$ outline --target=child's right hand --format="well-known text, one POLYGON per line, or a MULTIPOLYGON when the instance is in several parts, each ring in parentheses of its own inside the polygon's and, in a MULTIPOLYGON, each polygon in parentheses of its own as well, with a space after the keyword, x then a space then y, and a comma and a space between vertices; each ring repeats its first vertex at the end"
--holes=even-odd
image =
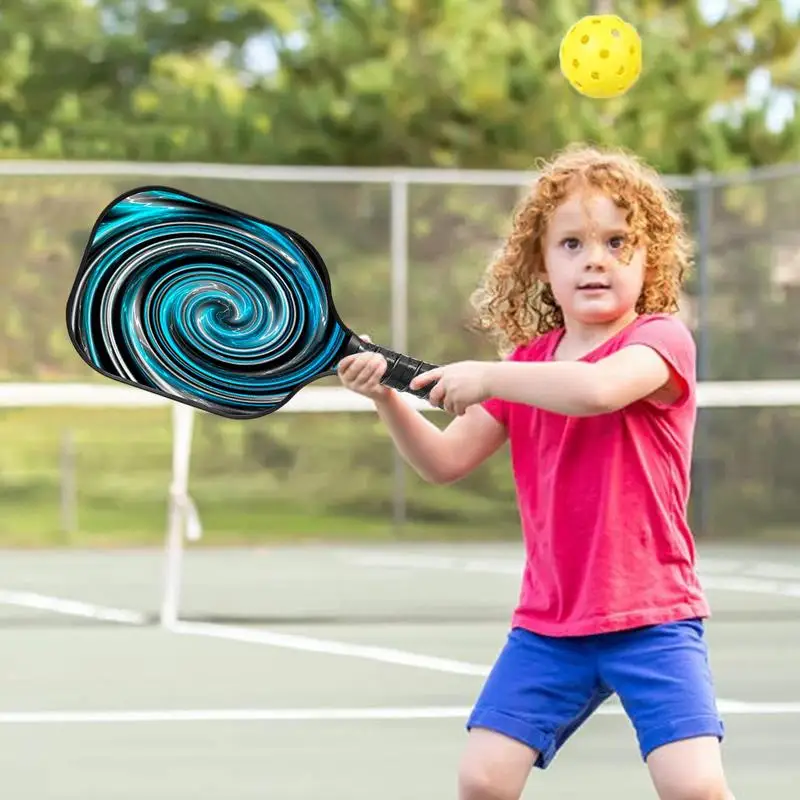
MULTIPOLYGON (((384 373, 387 365, 383 356, 374 352, 365 352, 348 356, 342 359, 337 368, 337 373, 343 385, 347 388, 374 401, 378 401, 386 398, 392 390, 380 384, 380 380, 384 373)), ((372 341, 368 336, 360 336, 366 341, 372 341)))

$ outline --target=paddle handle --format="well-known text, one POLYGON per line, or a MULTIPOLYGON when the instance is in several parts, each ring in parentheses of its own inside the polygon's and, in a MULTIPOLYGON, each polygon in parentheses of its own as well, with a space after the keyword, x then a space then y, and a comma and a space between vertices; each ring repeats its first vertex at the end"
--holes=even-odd
POLYGON ((357 344, 354 351, 370 351, 380 353, 385 359, 387 363, 387 368, 381 380, 382 384, 397 391, 409 393, 423 400, 429 400, 429 394, 436 384, 435 381, 415 390, 410 389, 409 384, 420 373, 434 369, 438 366, 396 352, 387 348, 356 338, 357 344))

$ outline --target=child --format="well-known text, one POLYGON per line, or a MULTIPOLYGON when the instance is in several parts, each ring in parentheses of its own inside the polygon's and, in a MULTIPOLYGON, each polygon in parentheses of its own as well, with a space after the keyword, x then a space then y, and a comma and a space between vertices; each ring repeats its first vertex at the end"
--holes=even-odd
POLYGON ((411 388, 433 385, 430 400, 456 416, 442 431, 379 383, 386 363, 375 353, 346 357, 338 368, 343 385, 371 398, 405 460, 426 480, 441 483, 460 480, 509 440, 526 553, 522 588, 510 632, 468 722, 469 737, 458 775, 461 800, 517 800, 533 766, 545 769, 565 742, 609 696, 616 693, 636 732, 640 751, 661 800, 732 800, 721 762, 722 723, 718 716, 702 621, 710 612, 696 574, 694 541, 686 521, 692 442, 696 414, 695 351, 691 334, 674 315, 681 283, 690 262, 690 245, 677 204, 650 168, 629 154, 572 146, 544 165, 531 193, 518 208, 510 236, 473 297, 478 323, 510 354, 501 362, 457 362, 418 376, 411 388))

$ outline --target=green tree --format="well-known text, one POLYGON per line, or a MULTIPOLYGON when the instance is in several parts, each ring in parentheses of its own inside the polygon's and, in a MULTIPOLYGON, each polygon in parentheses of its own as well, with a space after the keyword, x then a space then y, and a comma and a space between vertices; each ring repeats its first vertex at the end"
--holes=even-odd
POLYGON ((572 140, 585 138, 633 147, 667 172, 689 172, 700 167, 716 170, 799 157, 798 121, 781 134, 767 130, 765 108, 751 110, 744 125, 720 119, 721 104, 742 103, 748 78, 757 69, 770 70, 776 88, 796 90, 799 25, 787 17, 778 0, 737 6, 723 20, 713 23, 702 18, 695 2, 617 2, 616 10, 639 29, 644 45, 644 70, 638 85, 624 97, 604 102, 589 101, 573 91, 560 74, 557 63, 560 39, 570 24, 589 9, 584 1, 551 3, 451 0, 447 2, 343 0, 328 8, 308 3, 305 46, 281 49, 278 80, 265 82, 274 116, 273 136, 284 155, 296 163, 381 164, 529 168, 535 159, 572 140))

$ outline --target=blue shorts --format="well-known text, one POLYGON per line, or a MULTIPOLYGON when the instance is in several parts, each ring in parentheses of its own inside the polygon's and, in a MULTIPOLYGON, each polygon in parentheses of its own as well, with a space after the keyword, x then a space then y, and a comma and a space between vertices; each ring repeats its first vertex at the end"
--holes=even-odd
POLYGON ((526 744, 540 753, 535 766, 545 769, 568 739, 604 701, 616 693, 635 730, 643 760, 656 748, 674 741, 708 735, 723 739, 724 727, 718 714, 702 620, 688 620, 625 631, 584 637, 556 638, 543 636, 518 628, 513 629, 485 684, 467 724, 467 729, 478 727, 496 731, 526 744))

